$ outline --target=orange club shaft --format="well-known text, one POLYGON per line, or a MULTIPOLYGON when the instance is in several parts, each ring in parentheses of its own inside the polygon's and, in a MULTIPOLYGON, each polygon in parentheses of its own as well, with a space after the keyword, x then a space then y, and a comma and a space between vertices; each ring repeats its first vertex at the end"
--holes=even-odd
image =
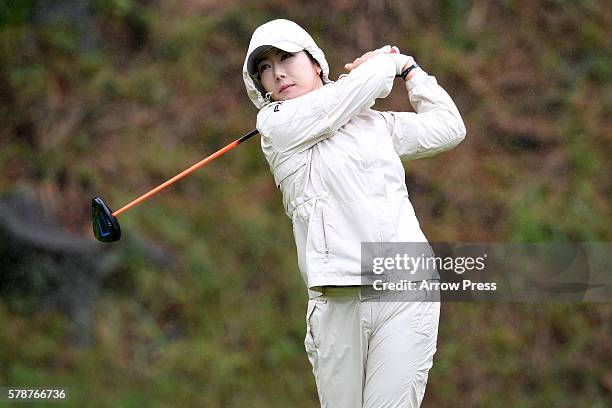
POLYGON ((183 171, 150 191, 146 193, 111 214, 115 217, 127 210, 144 201, 177 181, 185 177, 214 159, 224 154, 252 136, 253 136, 259 133, 256 129, 237 139, 226 146, 183 171))

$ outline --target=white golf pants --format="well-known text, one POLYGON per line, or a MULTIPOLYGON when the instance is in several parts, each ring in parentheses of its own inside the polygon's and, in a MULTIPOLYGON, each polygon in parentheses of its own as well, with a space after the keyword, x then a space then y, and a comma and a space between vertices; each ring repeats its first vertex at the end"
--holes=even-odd
POLYGON ((321 407, 328 408, 391 408, 420 406, 424 396, 429 370, 432 366, 436 348, 440 310, 439 291, 424 290, 398 293, 375 293, 371 290, 361 294, 360 287, 325 288, 322 295, 309 300, 307 311, 307 331, 305 339, 305 348, 313 370, 321 407))

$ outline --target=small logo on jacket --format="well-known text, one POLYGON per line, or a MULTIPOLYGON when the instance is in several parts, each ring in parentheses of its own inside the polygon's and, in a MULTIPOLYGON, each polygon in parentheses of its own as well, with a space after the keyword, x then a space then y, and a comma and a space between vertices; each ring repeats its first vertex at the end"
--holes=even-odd
POLYGON ((278 102, 276 106, 274 108, 274 112, 278 112, 281 104, 282 104, 282 102, 278 102))

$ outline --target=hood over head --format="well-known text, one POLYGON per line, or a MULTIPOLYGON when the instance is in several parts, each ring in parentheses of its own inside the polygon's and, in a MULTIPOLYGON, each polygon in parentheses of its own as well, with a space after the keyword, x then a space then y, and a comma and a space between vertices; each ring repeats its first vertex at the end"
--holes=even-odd
POLYGON ((308 52, 318 63, 322 70, 321 77, 324 84, 331 82, 329 79, 329 67, 323 52, 316 44, 310 35, 301 27, 297 24, 291 21, 283 19, 277 19, 266 23, 258 27, 253 34, 248 48, 243 67, 243 77, 248 96, 259 110, 271 102, 265 95, 265 91, 257 79, 257 66, 256 68, 257 57, 263 52, 272 47, 278 48, 287 52, 298 52, 304 50, 308 52))

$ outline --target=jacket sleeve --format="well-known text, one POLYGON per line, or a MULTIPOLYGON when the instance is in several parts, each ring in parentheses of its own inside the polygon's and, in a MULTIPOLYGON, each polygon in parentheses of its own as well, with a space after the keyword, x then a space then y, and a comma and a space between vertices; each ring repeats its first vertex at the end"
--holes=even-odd
POLYGON ((267 145, 283 156, 299 153, 311 147, 319 141, 330 136, 339 128, 348 122, 350 118, 365 108, 371 107, 377 98, 386 97, 391 91, 395 75, 395 64, 389 54, 379 54, 365 62, 337 81, 323 86, 300 97, 269 105, 260 111, 257 118, 257 127, 263 137, 267 139, 267 145))
POLYGON ((409 99, 416 112, 381 112, 386 121, 393 140, 394 147, 400 158, 411 160, 435 155, 451 149, 460 143, 465 138, 466 130, 464 123, 456 106, 444 89, 438 85, 435 77, 428 75, 420 68, 416 75, 406 83, 409 99))

